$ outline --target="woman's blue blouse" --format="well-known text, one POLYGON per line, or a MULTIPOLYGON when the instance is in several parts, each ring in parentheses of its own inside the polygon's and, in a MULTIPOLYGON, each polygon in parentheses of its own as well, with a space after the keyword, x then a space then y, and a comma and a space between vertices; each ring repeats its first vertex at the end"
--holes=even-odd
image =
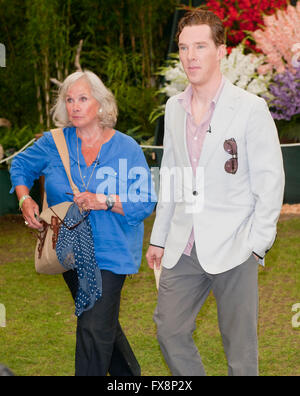
MULTIPOLYGON (((69 152, 72 179, 82 193, 86 190, 82 177, 90 193, 116 194, 120 196, 125 216, 109 211, 91 211, 90 218, 93 234, 96 259, 100 269, 112 271, 117 274, 133 274, 138 272, 141 261, 144 229, 143 220, 151 214, 157 201, 148 165, 141 149, 134 139, 118 131, 113 136, 109 141, 102 146, 99 158, 88 168, 81 151, 81 139, 77 137, 75 127, 63 128, 69 152), (79 172, 78 157, 81 173, 79 172)), ((50 132, 45 132, 43 136, 32 146, 15 158, 10 169, 12 185, 11 193, 19 185, 24 185, 31 189, 35 180, 41 176, 45 176, 45 188, 49 207, 72 199, 72 196, 65 194, 72 192, 61 160, 50 132)))

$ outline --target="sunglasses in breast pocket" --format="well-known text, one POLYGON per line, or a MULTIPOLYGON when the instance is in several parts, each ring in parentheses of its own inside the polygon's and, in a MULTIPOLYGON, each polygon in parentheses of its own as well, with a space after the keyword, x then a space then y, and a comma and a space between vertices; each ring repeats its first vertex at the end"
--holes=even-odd
POLYGON ((226 172, 231 174, 235 174, 237 172, 238 168, 238 157, 237 144, 234 138, 231 138, 224 141, 224 150, 233 157, 226 161, 224 167, 226 172))

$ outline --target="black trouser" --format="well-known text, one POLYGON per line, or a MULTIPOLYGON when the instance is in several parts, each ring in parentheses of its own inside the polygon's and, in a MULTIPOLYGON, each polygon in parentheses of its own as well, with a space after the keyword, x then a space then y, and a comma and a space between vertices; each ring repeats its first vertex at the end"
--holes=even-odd
MULTIPOLYGON (((75 376, 106 376, 108 372, 111 376, 140 376, 141 372, 140 367, 129 344, 127 339, 123 332, 118 319, 119 313, 121 292, 126 276, 127 275, 118 275, 108 271, 102 270, 102 295, 101 299, 97 301, 92 309, 83 313, 78 319, 77 324, 75 371, 75 376)), ((76 271, 68 271, 62 275, 69 288, 74 299, 75 299, 78 288, 78 279, 76 271)))

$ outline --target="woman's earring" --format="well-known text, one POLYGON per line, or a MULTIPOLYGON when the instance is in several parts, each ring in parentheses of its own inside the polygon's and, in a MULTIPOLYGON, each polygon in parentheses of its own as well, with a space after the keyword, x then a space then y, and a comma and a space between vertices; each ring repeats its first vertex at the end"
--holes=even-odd
POLYGON ((99 110, 100 115, 103 111, 103 109, 101 107, 99 110))

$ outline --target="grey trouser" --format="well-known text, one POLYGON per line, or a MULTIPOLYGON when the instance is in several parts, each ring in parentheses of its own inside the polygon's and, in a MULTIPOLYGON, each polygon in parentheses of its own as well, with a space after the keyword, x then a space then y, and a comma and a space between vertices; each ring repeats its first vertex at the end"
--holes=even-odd
POLYGON ((257 318, 258 314, 258 264, 253 255, 244 263, 224 273, 212 275, 204 271, 197 258, 195 244, 190 257, 183 254, 176 266, 171 269, 163 268, 160 283, 157 307, 154 316, 154 320, 157 326, 157 335, 160 346, 166 361, 171 371, 174 376, 202 376, 206 374, 197 348, 192 337, 196 327, 196 317, 209 294, 212 290, 217 303, 219 327, 228 364, 228 374, 234 376, 258 376, 257 318))

